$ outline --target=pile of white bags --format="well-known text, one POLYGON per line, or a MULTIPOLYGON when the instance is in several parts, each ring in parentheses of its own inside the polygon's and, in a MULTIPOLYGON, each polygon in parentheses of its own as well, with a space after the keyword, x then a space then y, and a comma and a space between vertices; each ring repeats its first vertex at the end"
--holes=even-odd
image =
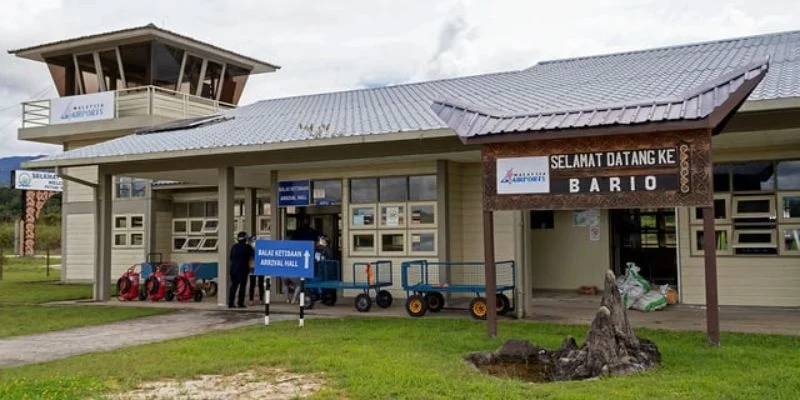
POLYGON ((624 306, 629 309, 635 309, 641 311, 650 311, 663 309, 667 304, 667 297, 655 288, 645 279, 639 274, 640 268, 633 263, 627 263, 626 271, 624 275, 617 278, 617 283, 624 306))

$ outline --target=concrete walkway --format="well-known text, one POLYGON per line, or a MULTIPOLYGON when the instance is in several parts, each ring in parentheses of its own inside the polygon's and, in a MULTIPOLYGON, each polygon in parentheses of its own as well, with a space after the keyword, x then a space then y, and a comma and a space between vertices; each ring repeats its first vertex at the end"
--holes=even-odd
MULTIPOLYGON (((142 318, 103 325, 79 328, 40 334, 0 339, 0 369, 27 364, 45 362, 88 353, 107 351, 125 347, 158 342, 210 332, 232 329, 263 322, 263 316, 251 313, 232 313, 216 311, 179 311, 172 314, 142 318)), ((276 315, 270 319, 276 321, 293 318, 287 315, 283 316, 276 315)))

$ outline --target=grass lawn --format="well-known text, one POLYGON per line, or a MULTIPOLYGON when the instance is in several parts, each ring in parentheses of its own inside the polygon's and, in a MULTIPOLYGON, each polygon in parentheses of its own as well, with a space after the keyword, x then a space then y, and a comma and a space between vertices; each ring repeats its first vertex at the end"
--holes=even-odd
POLYGON ((800 390, 799 358, 800 338, 738 334, 722 334, 723 348, 708 348, 703 334, 643 330, 639 334, 657 341, 663 355, 663 363, 657 370, 641 375, 595 381, 530 384, 481 375, 462 364, 461 358, 470 351, 495 349, 507 338, 524 338, 548 347, 557 347, 565 335, 585 336, 587 327, 550 325, 524 322, 505 322, 500 325, 501 340, 486 340, 484 322, 438 318, 417 319, 395 318, 342 319, 310 320, 302 331, 294 322, 279 323, 269 327, 260 326, 105 353, 81 356, 54 362, 0 371, 0 399, 43 398, 74 399, 96 397, 106 393, 127 389, 144 382, 172 377, 181 378, 204 374, 230 374, 258 366, 280 366, 296 372, 325 372, 329 384, 317 398, 378 399, 587 399, 594 398, 623 399, 796 399, 800 390))
MULTIPOLYGON (((83 306, 40 306, 39 304, 53 301, 87 299, 92 296, 92 286, 87 284, 60 284, 59 270, 51 270, 51 274, 47 278, 44 267, 44 258, 7 258, 4 267, 4 275, 0 285, 0 338, 4 337, 44 332, 119 321, 145 316, 165 314, 170 310, 123 308, 95 308, 89 309, 83 306)), ((53 263, 57 264, 60 260, 54 258, 53 263)))

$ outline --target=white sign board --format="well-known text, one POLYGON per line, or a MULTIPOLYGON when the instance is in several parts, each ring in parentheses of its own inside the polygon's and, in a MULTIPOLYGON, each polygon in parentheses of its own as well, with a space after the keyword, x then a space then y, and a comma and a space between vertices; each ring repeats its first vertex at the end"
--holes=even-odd
POLYGON ((110 119, 114 119, 114 92, 110 91, 84 95, 70 96, 52 99, 50 101, 50 125, 101 120, 110 119))
POLYGON ((14 188, 22 190, 31 190, 54 191, 60 192, 63 191, 63 180, 54 173, 37 171, 17 170, 14 173, 14 188))
POLYGON ((532 157, 498 158, 496 166, 496 178, 497 194, 525 194, 550 193, 549 164, 547 155, 532 157))

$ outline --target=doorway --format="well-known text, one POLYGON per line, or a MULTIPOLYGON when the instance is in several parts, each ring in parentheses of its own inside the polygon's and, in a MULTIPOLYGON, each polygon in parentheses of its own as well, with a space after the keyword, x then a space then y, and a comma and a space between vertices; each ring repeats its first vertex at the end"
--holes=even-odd
POLYGON ((318 232, 330 238, 330 245, 334 255, 334 259, 341 261, 342 251, 342 219, 341 206, 310 206, 306 207, 282 208, 282 214, 284 231, 282 236, 286 239, 291 239, 294 233, 300 226, 303 221, 307 220, 311 227, 318 232))
POLYGON ((635 209, 615 210, 611 211, 612 263, 615 272, 618 276, 624 273, 627 262, 634 262, 640 269, 640 274, 649 281, 658 285, 668 284, 677 287, 678 279, 677 256, 676 215, 675 209, 635 209))

